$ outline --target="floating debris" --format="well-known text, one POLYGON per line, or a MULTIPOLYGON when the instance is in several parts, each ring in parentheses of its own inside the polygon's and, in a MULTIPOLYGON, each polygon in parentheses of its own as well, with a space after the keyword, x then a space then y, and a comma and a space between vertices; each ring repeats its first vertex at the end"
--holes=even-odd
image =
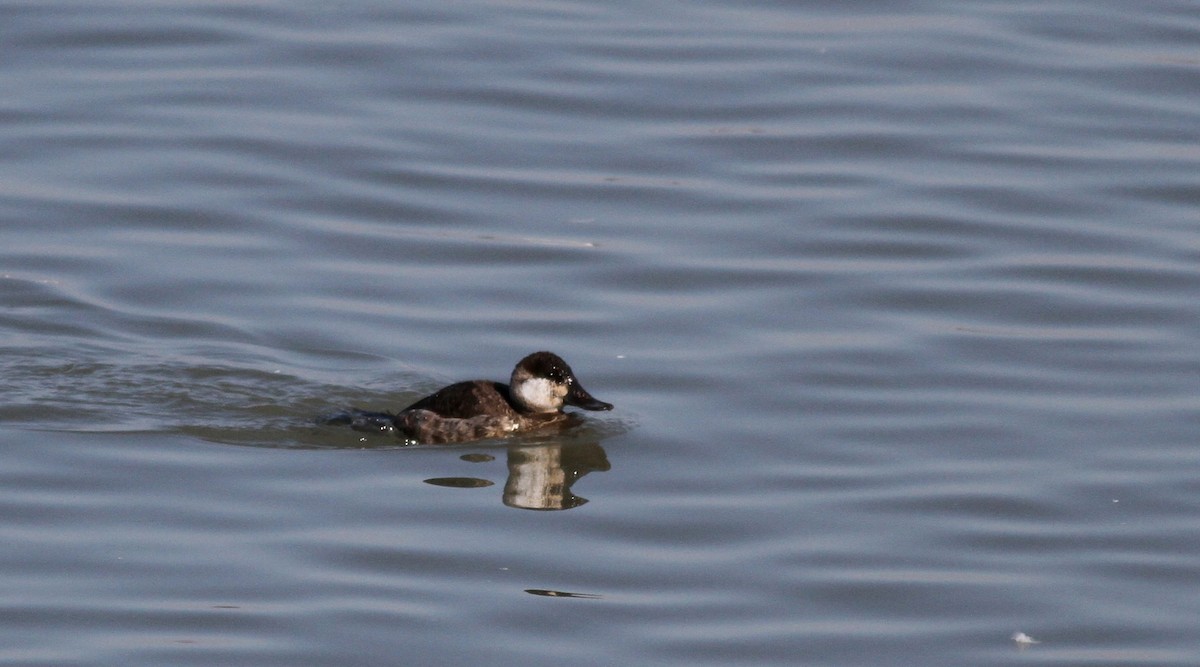
POLYGON ((441 478, 432 478, 424 480, 424 482, 431 485, 452 488, 483 488, 491 486, 495 483, 485 479, 466 477, 443 477, 441 478))
POLYGON ((545 597, 587 599, 603 599, 601 595, 586 593, 575 593, 562 591, 542 589, 525 589, 525 592, 534 595, 545 597))
POLYGON ((1017 646, 1026 647, 1035 644, 1042 643, 1038 640, 1036 640, 1023 632, 1017 631, 1010 638, 1019 645, 1017 646))

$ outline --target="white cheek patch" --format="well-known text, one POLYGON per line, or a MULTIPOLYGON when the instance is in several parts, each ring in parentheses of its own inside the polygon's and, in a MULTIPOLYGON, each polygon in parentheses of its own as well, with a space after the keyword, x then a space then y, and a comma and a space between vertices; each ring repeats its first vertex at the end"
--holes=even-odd
POLYGON ((520 401, 533 410, 539 412, 556 412, 561 406, 561 398, 556 390, 556 384, 547 379, 543 378, 533 378, 520 383, 515 390, 520 401))

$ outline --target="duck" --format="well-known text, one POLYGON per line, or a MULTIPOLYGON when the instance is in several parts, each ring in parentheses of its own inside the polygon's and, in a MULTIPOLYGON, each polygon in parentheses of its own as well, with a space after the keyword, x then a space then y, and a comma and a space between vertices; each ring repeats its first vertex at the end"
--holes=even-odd
POLYGON ((538 351, 525 356, 514 367, 508 384, 486 380, 471 380, 454 383, 418 400, 397 413, 355 410, 329 419, 325 423, 346 424, 359 431, 392 433, 420 444, 446 444, 507 437, 520 434, 563 430, 582 421, 577 414, 564 412, 564 407, 571 406, 590 411, 611 411, 614 405, 595 398, 583 386, 570 366, 557 354, 547 351, 538 351))

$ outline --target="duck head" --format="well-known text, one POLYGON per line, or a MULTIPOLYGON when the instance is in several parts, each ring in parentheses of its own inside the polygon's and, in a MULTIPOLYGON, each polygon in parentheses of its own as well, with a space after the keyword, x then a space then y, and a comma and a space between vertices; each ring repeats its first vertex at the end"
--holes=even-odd
POLYGON ((521 410, 531 413, 552 413, 561 412, 564 406, 568 405, 594 411, 605 411, 614 408, 611 404, 596 399, 585 390, 567 363, 554 353, 544 351, 531 354, 522 359, 513 370, 510 382, 510 393, 513 400, 521 410))

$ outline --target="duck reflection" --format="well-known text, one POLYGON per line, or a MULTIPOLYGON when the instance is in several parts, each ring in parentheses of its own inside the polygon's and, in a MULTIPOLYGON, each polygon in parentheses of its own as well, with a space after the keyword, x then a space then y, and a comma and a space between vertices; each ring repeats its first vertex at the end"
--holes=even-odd
MULTIPOLYGON (((550 444, 534 445, 514 445, 507 448, 507 464, 508 474, 502 497, 503 504, 512 508, 548 511, 572 509, 588 502, 586 498, 575 495, 571 489, 573 484, 588 473, 595 471, 608 471, 611 467, 604 449, 597 443, 569 445, 550 444)), ((492 481, 471 477, 427 478, 426 483, 439 486, 457 488, 479 488, 493 485, 492 481)), ((468 454, 460 458, 470 462, 486 462, 495 458, 486 454, 468 454)))
POLYGON ((587 500, 572 493, 571 486, 580 478, 592 471, 608 471, 611 467, 603 448, 597 442, 567 447, 559 445, 540 446, 516 446, 509 448, 507 455, 508 476, 503 493, 503 503, 508 506, 523 509, 546 510, 566 510, 585 504, 587 500))

